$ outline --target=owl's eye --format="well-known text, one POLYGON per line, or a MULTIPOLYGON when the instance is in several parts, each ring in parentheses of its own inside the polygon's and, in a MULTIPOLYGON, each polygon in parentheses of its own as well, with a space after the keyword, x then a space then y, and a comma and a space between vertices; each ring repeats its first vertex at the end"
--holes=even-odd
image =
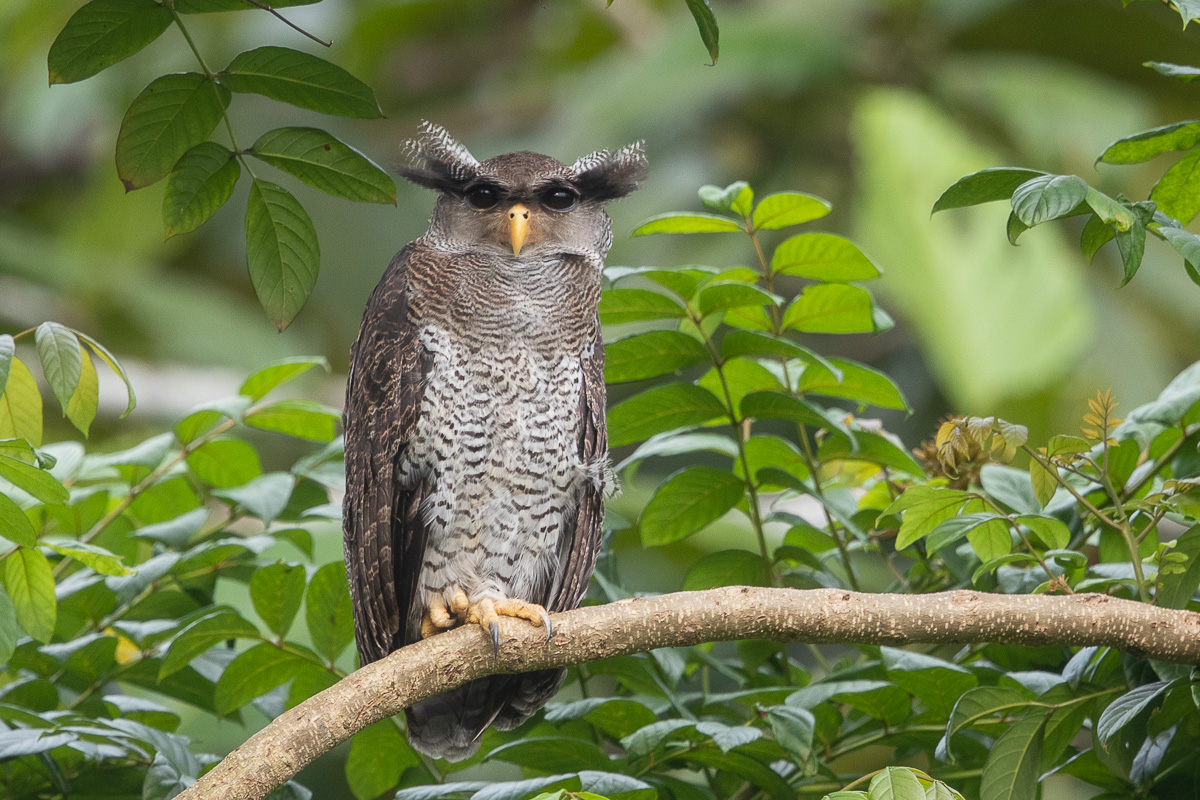
POLYGON ((552 210, 563 212, 573 209, 578 201, 578 196, 573 190, 559 187, 545 190, 540 194, 539 199, 541 204, 552 210))
POLYGON ((483 210, 489 209, 497 205, 500 199, 500 191, 495 187, 490 185, 482 184, 468 189, 465 195, 467 203, 476 209, 483 210))

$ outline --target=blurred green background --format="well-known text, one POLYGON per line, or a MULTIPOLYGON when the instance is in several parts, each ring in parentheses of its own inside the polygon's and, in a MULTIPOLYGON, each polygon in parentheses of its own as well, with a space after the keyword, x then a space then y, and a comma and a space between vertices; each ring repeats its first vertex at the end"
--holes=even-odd
MULTIPOLYGON (((822 227, 852 236, 886 272, 875 291, 898 327, 879 336, 813 337, 816 350, 868 362, 897 378, 917 413, 883 417, 910 447, 931 434, 943 413, 999 415, 1030 426, 1032 441, 1077 429, 1085 398, 1110 386, 1125 410, 1151 398, 1183 366, 1200 357, 1200 294, 1167 246, 1152 241, 1137 279, 1117 293, 1121 272, 1111 244, 1088 265, 1074 245, 1078 224, 1048 225, 1026 234, 1016 249, 1004 240, 1004 204, 929 216, 934 199, 957 178, 980 168, 1007 164, 1080 175, 1110 194, 1144 198, 1164 166, 1093 167, 1107 142, 1136 131, 1190 116, 1197 89, 1141 67, 1145 60, 1200 63, 1200 32, 1180 30, 1178 14, 1156 3, 1124 8, 1113 0, 712 0, 721 28, 721 59, 713 67, 680 0, 479 0, 328 0, 284 13, 335 44, 329 53, 263 13, 189 16, 189 28, 211 64, 221 66, 240 51, 268 43, 308 50, 343 66, 374 87, 387 120, 324 119, 256 96, 238 95, 230 110, 245 141, 279 124, 321 125, 387 168, 402 162, 401 144, 424 118, 445 125, 480 158, 515 149, 538 150, 568 162, 589 151, 644 139, 653 172, 642 191, 610 208, 616 237, 609 264, 744 264, 751 254, 717 236, 629 239, 631 227, 652 213, 699 208, 694 191, 702 184, 749 180, 759 193, 793 188, 827 197, 836 207, 822 227)), ((164 424, 194 404, 233 393, 247 369, 287 354, 323 354, 335 372, 300 389, 339 406, 348 351, 367 296, 395 251, 425 229, 433 196, 410 185, 401 186, 398 207, 359 205, 327 197, 281 174, 267 176, 295 191, 315 221, 323 252, 320 279, 307 307, 286 333, 278 334, 257 305, 246 274, 240 194, 198 232, 163 242, 160 215, 162 184, 125 195, 112 159, 123 110, 148 81, 165 71, 195 69, 193 58, 175 29, 127 62, 82 83, 47 87, 46 51, 78 2, 0 0, 0 331, 14 332, 49 319, 92 333, 124 359, 141 399, 132 419, 116 425, 124 390, 103 377, 99 436, 133 437, 164 424)), ((646 561, 646 575, 713 543, 719 531, 646 561)), ((330 530, 318 562, 339 558, 337 533, 330 530)), ((642 495, 633 486, 623 505, 635 510, 642 495)), ((71 436, 64 425, 47 439, 71 436)))

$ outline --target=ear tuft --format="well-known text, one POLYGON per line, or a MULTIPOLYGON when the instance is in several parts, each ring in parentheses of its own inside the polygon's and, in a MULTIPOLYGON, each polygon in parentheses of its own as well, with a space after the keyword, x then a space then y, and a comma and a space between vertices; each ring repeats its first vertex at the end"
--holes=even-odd
POLYGON ((648 167, 641 140, 613 152, 601 150, 583 157, 576 161, 570 169, 576 174, 573 181, 585 200, 604 202, 624 197, 636 190, 647 176, 648 167))
POLYGON ((419 137, 404 142, 404 149, 410 160, 410 165, 399 170, 401 176, 418 185, 444 192, 457 193, 477 174, 480 164, 463 145, 451 137, 445 128, 427 121, 421 121, 419 137))

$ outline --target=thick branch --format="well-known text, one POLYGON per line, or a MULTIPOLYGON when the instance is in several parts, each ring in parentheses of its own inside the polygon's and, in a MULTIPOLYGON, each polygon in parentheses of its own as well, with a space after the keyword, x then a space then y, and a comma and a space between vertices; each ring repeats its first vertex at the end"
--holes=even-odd
POLYGON ((554 637, 547 643, 540 630, 518 621, 504 621, 500 654, 493 655, 488 637, 476 626, 467 626, 412 645, 359 670, 332 687, 282 714, 179 796, 178 800, 257 800, 299 772, 301 768, 372 723, 391 716, 415 702, 483 676, 578 664, 659 648, 749 638, 818 643, 859 643, 876 644, 993 642, 1029 645, 1102 645, 1166 661, 1200 665, 1200 614, 1166 609, 1096 594, 1065 596, 985 594, 966 590, 924 595, 869 594, 844 591, 729 587, 627 600, 554 615, 554 637))

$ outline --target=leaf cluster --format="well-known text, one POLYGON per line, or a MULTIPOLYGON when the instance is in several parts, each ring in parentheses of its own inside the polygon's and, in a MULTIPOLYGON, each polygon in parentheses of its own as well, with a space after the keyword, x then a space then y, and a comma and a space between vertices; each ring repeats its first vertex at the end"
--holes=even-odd
POLYGON ((211 70, 190 35, 185 16, 219 11, 262 10, 313 3, 319 0, 293 0, 271 4, 233 0, 90 0, 70 18, 48 51, 50 84, 82 81, 139 52, 172 26, 180 29, 195 57, 199 71, 167 74, 154 79, 132 102, 122 121, 116 144, 116 172, 129 192, 167 179, 162 211, 166 237, 194 231, 227 202, 244 170, 252 181, 245 214, 246 255, 250 280, 266 313, 281 331, 302 309, 316 283, 321 255, 312 220, 291 191, 256 174, 249 157, 278 169, 327 194, 359 202, 396 204, 395 181, 364 155, 322 129, 310 127, 285 127, 264 132, 250 147, 239 147, 227 110, 234 94, 255 94, 319 113, 365 119, 383 117, 371 89, 342 68, 311 54, 279 46, 263 46, 239 54, 222 70, 211 70), (230 146, 209 139, 223 122, 230 146))

